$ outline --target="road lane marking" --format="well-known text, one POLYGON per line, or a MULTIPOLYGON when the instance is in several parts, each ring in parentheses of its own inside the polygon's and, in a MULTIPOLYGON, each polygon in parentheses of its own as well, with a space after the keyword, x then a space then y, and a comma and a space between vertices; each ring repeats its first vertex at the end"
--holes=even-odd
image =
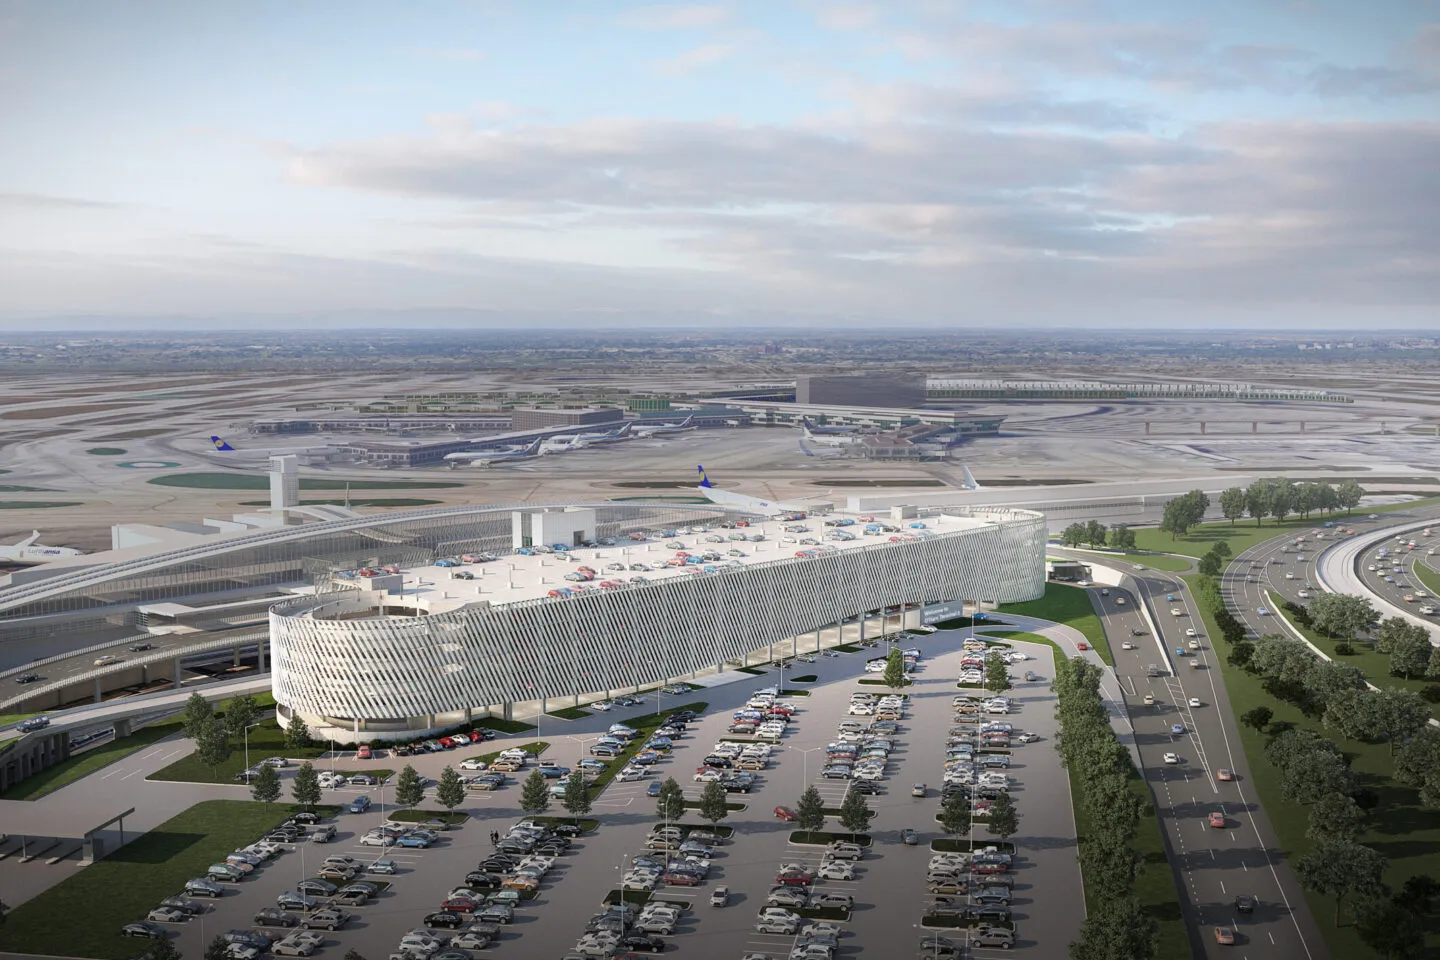
POLYGON ((121 781, 126 780, 142 772, 142 771, 138 769, 134 771, 121 777, 121 781))

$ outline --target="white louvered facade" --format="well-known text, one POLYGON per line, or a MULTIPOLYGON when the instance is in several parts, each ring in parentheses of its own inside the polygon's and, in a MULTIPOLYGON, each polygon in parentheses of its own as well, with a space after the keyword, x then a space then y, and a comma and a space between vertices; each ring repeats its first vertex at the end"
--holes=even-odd
POLYGON ((1023 510, 976 515, 961 529, 905 542, 865 542, 814 559, 778 558, 701 576, 679 577, 559 599, 541 597, 502 603, 434 604, 426 615, 385 616, 374 606, 381 594, 353 591, 287 601, 270 611, 273 689, 283 717, 296 711, 314 726, 355 731, 364 739, 411 735, 517 702, 562 699, 656 683, 693 674, 874 609, 964 599, 1004 603, 1038 598, 1044 590, 1046 526, 1043 516, 1023 510))

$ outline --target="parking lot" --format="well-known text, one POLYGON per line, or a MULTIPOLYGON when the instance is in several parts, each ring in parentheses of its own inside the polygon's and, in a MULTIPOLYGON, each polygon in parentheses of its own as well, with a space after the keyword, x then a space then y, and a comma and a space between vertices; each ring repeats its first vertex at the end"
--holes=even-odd
MULTIPOLYGON (((819 676, 817 683, 789 685, 811 694, 787 698, 798 710, 750 793, 733 793, 728 799, 747 805, 722 822, 735 830, 732 843, 717 848, 701 886, 659 885, 656 896, 683 905, 666 951, 721 959, 755 953, 786 958, 797 941, 793 934, 757 932, 755 920, 783 864, 814 871, 824 860, 824 847, 788 843, 793 827, 774 818, 775 806, 795 806, 806 785, 814 784, 828 808, 839 808, 850 781, 822 776, 826 744, 833 741, 854 692, 887 693, 883 687, 859 684, 865 659, 881 653, 876 649, 794 665, 819 676), (731 891, 726 907, 710 906, 710 891, 722 884, 731 891)), ((354 918, 327 938, 318 955, 339 957, 352 948, 371 960, 389 955, 492 850, 491 830, 505 834, 521 818, 519 781, 513 780, 498 792, 470 792, 461 808, 473 818, 426 849, 364 846, 359 838, 385 820, 393 784, 326 790, 327 804, 368 794, 375 805, 363 814, 340 813, 332 843, 300 843, 227 890, 208 912, 179 927, 179 950, 195 957, 217 932, 254 927, 254 914, 315 872, 327 855, 395 861, 389 887, 367 905, 347 908, 354 918)), ((873 843, 848 877, 818 878, 814 892, 853 896, 854 909, 839 925, 838 957, 889 949, 904 941, 907 952, 928 932, 919 926, 927 904, 926 873, 929 842, 943 835, 935 818, 959 666, 959 633, 941 633, 904 642, 923 652, 878 793, 870 797, 873 843), (908 828, 918 832, 918 845, 903 845, 899 833, 908 828), (922 781, 931 786, 925 798, 911 796, 911 785, 922 781)), ((1005 718, 1041 739, 1012 749, 1011 790, 1020 812, 1013 909, 1019 935, 1012 953, 1060 958, 1078 931, 1083 909, 1068 785, 1053 747, 1054 721, 1047 681, 1054 670, 1047 645, 1015 644, 1033 658, 1015 667, 1014 711, 1005 718), (1018 680, 1027 668, 1039 672, 1038 682, 1018 680)), ((579 838, 543 879, 536 899, 523 903, 487 953, 559 958, 572 950, 608 891, 617 888, 656 824, 656 802, 644 781, 613 782, 593 806, 601 828, 579 838)), ((663 701, 664 708, 703 699, 710 705, 653 769, 653 780, 674 776, 689 799, 698 799, 703 784, 692 779, 703 757, 722 739, 746 740, 728 733, 731 717, 760 687, 778 686, 780 673, 774 671, 663 701)), ((547 717, 548 756, 572 768, 592 741, 613 722, 655 710, 654 699, 566 725, 558 737, 547 717)), ((510 738, 440 754, 384 759, 386 767, 412 763, 423 776, 435 779, 444 765, 532 738, 510 738)), ((683 822, 702 825, 693 810, 683 822)), ((833 816, 825 829, 841 831, 833 816)))

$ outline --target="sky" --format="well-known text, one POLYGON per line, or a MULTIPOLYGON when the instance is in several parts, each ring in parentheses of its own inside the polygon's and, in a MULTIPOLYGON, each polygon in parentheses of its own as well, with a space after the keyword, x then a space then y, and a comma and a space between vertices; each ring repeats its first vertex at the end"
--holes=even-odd
POLYGON ((192 317, 197 325, 301 327, 324 320, 421 326, 436 316, 485 317, 502 324, 661 326, 679 316, 727 325, 1339 329, 1440 329, 1440 0, 1209 0, 936 0, 635 3, 568 0, 434 0, 420 5, 368 0, 0 0, 0 327, 41 330, 47 317, 84 317, 121 328, 163 317, 192 317))

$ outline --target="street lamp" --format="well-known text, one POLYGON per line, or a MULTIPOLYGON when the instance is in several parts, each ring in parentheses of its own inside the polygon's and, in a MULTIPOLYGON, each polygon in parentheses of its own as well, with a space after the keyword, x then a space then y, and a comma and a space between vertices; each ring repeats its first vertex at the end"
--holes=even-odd
POLYGON ((802 753, 802 774, 803 778, 802 791, 809 785, 808 775, 808 753, 823 749, 824 747, 819 746, 808 748, 800 748, 793 746, 787 746, 785 749, 802 753))
MULTIPOLYGON (((589 742, 597 741, 602 738, 600 735, 590 736, 567 735, 566 738, 578 742, 579 746, 578 758, 583 760, 584 754, 584 745, 589 742)), ((577 761, 575 775, 579 775, 580 769, 577 761)))
POLYGON ((261 725, 269 721, 262 720, 248 725, 243 729, 242 734, 244 742, 244 748, 245 768, 248 772, 250 768, 248 757, 248 730, 253 727, 261 725))

